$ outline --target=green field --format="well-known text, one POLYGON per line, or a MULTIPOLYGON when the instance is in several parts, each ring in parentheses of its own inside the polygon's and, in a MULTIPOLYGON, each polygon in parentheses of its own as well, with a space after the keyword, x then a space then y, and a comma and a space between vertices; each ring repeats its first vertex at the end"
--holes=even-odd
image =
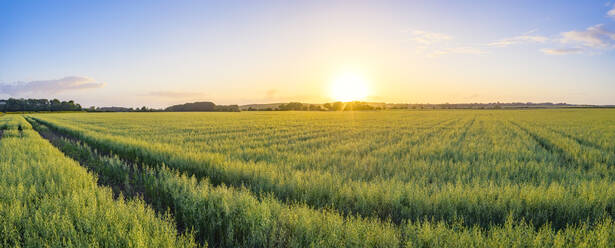
POLYGON ((113 199, 110 189, 96 186, 96 177, 89 173, 76 162, 68 158, 40 137, 22 117, 15 115, 6 115, 0 118, 1 135, 0 144, 0 247, 84 247, 89 246, 98 247, 195 247, 193 237, 179 236, 172 219, 167 215, 157 215, 139 199, 126 201, 113 199))
POLYGON ((4 131, 0 144, 0 236, 2 246, 36 246, 40 244, 75 246, 85 243, 139 247, 208 245, 212 247, 538 247, 611 247, 615 238, 615 109, 552 109, 548 110, 475 110, 324 112, 158 113, 75 113, 8 115, 0 117, 0 126, 4 131))

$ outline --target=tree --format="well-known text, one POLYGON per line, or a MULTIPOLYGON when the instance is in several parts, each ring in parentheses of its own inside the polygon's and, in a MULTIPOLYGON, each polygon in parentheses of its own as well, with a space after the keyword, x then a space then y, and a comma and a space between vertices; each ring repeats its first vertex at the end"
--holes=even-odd
POLYGON ((344 103, 337 101, 339 102, 334 102, 331 107, 331 110, 336 111, 342 111, 344 108, 344 103))
POLYGON ((174 105, 169 107, 165 109, 165 111, 182 112, 198 111, 203 112, 211 112, 215 111, 220 112, 239 112, 239 105, 216 105, 212 102, 195 102, 193 103, 187 103, 178 105, 174 105))
POLYGON ((298 102, 291 102, 287 104, 282 104, 278 107, 280 111, 281 110, 304 110, 304 106, 302 103, 298 102))
POLYGON ((322 106, 327 110, 333 110, 333 108, 331 104, 330 103, 326 103, 322 106))
POLYGON ((73 100, 60 102, 57 98, 50 101, 46 99, 20 99, 10 98, 6 100, 0 100, 0 111, 10 112, 25 111, 78 111, 82 109, 81 104, 76 104, 73 100))

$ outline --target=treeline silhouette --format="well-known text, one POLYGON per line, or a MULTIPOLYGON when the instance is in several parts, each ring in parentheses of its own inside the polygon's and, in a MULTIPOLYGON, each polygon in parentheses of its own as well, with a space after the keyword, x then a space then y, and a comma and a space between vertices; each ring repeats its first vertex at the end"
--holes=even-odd
POLYGON ((125 107, 114 107, 116 106, 108 107, 95 107, 93 106, 83 110, 90 112, 163 112, 163 110, 161 109, 147 108, 149 107, 144 106, 140 108, 136 108, 130 107, 131 108, 125 107))
POLYGON ((166 108, 165 111, 176 112, 197 112, 195 111, 202 112, 239 112, 240 110, 238 105, 217 105, 212 102, 195 102, 193 103, 188 103, 176 105, 171 106, 166 108))
POLYGON ((212 102, 195 102, 193 103, 188 103, 176 105, 171 106, 164 109, 149 108, 145 106, 139 108, 117 107, 116 106, 110 107, 91 107, 84 110, 91 112, 166 112, 231 112, 239 112, 240 110, 238 105, 217 105, 212 102))
POLYGON ((615 107, 612 105, 579 105, 563 103, 533 103, 529 102, 525 103, 518 102, 508 103, 502 103, 498 102, 492 103, 432 104, 397 104, 354 101, 350 102, 336 102, 321 104, 311 104, 298 102, 294 102, 274 104, 256 104, 240 106, 236 105, 217 105, 212 102, 197 102, 174 105, 163 109, 148 108, 144 106, 139 108, 115 107, 96 107, 82 108, 80 104, 76 103, 72 100, 66 101, 61 101, 57 99, 22 99, 10 98, 6 100, 0 100, 0 112, 43 112, 66 111, 109 112, 223 112, 256 111, 352 111, 375 110, 398 109, 512 109, 539 108, 569 108, 598 107, 604 108, 615 107))
POLYGON ((437 104, 386 104, 388 109, 521 109, 544 108, 605 108, 615 107, 612 105, 590 105, 578 104, 558 103, 544 102, 540 103, 526 102, 511 102, 509 103, 497 102, 491 103, 457 103, 453 104, 449 103, 437 104))
POLYGON ((0 112, 16 112, 39 111, 81 111, 82 109, 80 104, 76 103, 72 100, 66 101, 61 101, 57 99, 47 100, 49 99, 20 99, 10 98, 6 100, 0 100, 0 112))
POLYGON ((246 110, 251 111, 349 111, 372 110, 380 110, 385 108, 381 106, 375 106, 366 102, 354 101, 352 102, 337 102, 321 104, 309 104, 297 102, 293 102, 282 104, 275 108, 267 108, 259 109, 250 107, 246 110))
POLYGON ((448 103, 440 104, 401 104, 389 103, 352 101, 354 102, 336 102, 321 104, 311 104, 296 102, 272 104, 255 104, 240 106, 241 111, 330 111, 350 111, 373 110, 408 109, 424 110, 437 109, 525 109, 548 108, 613 108, 615 105, 585 105, 561 103, 554 103, 546 102, 542 103, 522 102, 503 103, 499 102, 489 103, 466 103, 452 104, 448 103))

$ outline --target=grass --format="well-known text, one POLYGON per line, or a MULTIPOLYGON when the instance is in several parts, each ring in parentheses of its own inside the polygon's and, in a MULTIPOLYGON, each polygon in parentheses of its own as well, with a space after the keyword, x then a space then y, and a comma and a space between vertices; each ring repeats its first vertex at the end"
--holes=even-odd
POLYGON ((527 128, 528 123, 519 118, 531 118, 538 114, 562 111, 597 118, 608 118, 609 110, 542 110, 536 111, 408 111, 344 113, 213 113, 98 114, 75 118, 71 115, 39 115, 35 117, 59 131, 70 134, 100 150, 114 153, 128 160, 155 165, 161 164, 198 178, 207 178, 213 184, 249 188, 255 195, 271 194, 285 203, 301 202, 316 208, 331 208, 344 214, 391 220, 397 224, 407 220, 416 221, 426 219, 445 220, 462 219, 466 225, 487 227, 493 224, 503 224, 510 214, 517 220, 525 219, 537 225, 550 224, 557 229, 587 221, 593 222, 615 214, 612 153, 578 144, 568 138, 539 127, 527 128))
POLYGON ((76 162, 68 158, 39 136, 21 116, 7 115, 0 119, 4 131, 0 143, 0 247, 80 247, 89 246, 112 247, 194 247, 195 243, 190 235, 179 235, 170 216, 157 214, 139 199, 126 201, 121 198, 114 201, 110 189, 97 186, 96 177, 89 173, 76 162))
MULTIPOLYGON (((614 242, 613 221, 615 214, 615 149, 611 141, 615 136, 615 111, 608 109, 560 109, 556 110, 494 110, 338 112, 159 113, 31 114, 28 119, 40 133, 52 133, 60 138, 51 139, 54 145, 97 175, 99 184, 111 186, 116 195, 143 196, 143 202, 159 212, 170 210, 176 225, 182 230, 193 230, 197 241, 216 247, 357 247, 470 247, 558 247, 575 246, 606 247, 614 242)), ((16 118, 0 125, 12 126, 29 123, 16 118)))

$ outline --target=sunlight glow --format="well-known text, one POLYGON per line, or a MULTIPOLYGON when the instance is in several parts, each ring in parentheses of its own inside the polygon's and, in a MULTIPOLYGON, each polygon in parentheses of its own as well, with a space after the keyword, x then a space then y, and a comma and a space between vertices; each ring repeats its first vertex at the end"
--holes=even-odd
POLYGON ((346 72, 334 79, 331 85, 331 98, 336 101, 340 101, 344 102, 365 100, 369 93, 368 84, 367 80, 360 74, 352 72, 346 72))

